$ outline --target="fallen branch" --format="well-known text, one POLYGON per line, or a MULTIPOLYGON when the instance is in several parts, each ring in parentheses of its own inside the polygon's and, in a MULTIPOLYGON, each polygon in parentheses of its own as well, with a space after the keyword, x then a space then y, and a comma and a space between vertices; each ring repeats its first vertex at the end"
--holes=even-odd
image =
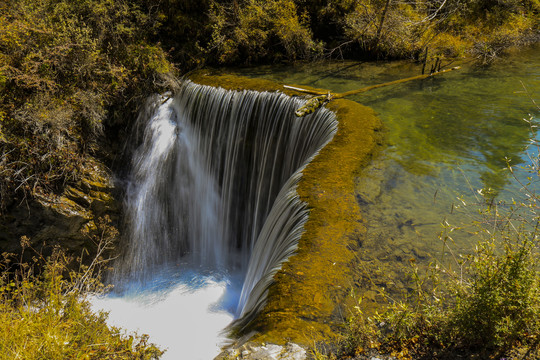
POLYGON ((398 84, 410 81, 423 79, 449 72, 451 71, 460 69, 460 67, 458 66, 452 68, 435 72, 428 74, 420 75, 403 79, 393 81, 381 84, 374 85, 355 90, 350 91, 339 94, 334 95, 335 98, 339 98, 364 92, 377 88, 398 84))
POLYGON ((378 88, 407 82, 415 80, 419 80, 446 73, 451 71, 461 69, 457 66, 449 69, 433 72, 429 74, 424 74, 407 78, 370 86, 341 93, 323 92, 285 85, 283 85, 284 88, 293 90, 318 96, 309 100, 306 104, 299 108, 295 113, 297 117, 302 117, 315 111, 325 103, 333 99, 340 98, 361 93, 378 88))
POLYGON ((297 87, 295 87, 287 85, 283 85, 284 88, 301 92, 318 95, 322 95, 326 93, 305 89, 297 87))

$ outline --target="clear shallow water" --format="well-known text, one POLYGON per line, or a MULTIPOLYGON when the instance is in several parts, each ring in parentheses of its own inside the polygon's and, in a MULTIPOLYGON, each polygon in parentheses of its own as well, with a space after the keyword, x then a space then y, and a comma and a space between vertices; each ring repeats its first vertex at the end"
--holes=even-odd
MULTIPOLYGON (((489 188, 500 199, 509 199, 522 196, 517 185, 506 168, 506 156, 515 165, 526 165, 530 162, 527 156, 529 139, 535 136, 523 119, 532 114, 534 121, 540 120, 540 114, 524 90, 523 84, 538 104, 540 99, 540 47, 535 47, 503 60, 490 67, 484 68, 463 64, 461 70, 428 79, 377 89, 348 98, 373 108, 377 112, 385 127, 386 144, 381 152, 363 172, 357 180, 357 195, 368 231, 360 256, 370 267, 364 270, 372 283, 401 290, 407 287, 407 267, 409 258, 426 262, 447 255, 438 236, 442 230, 441 223, 446 220, 453 225, 469 224, 475 216, 476 203, 482 201, 476 190, 489 188), (464 207, 462 200, 469 206, 464 207)), ((237 74, 250 77, 264 78, 291 85, 305 85, 342 92, 421 74, 421 65, 408 62, 370 63, 343 62, 277 67, 261 67, 235 70, 237 74)), ((467 252, 474 244, 474 240, 466 230, 454 233, 452 249, 467 252)))

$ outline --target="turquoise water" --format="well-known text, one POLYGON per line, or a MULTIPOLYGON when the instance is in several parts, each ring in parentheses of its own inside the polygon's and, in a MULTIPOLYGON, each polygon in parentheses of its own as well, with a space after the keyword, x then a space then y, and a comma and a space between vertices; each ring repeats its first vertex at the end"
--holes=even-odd
MULTIPOLYGON (((467 229, 453 232, 451 244, 445 248, 439 238, 444 222, 457 226, 471 223, 476 217, 479 202, 484 201, 478 191, 489 192, 495 199, 507 201, 524 196, 506 168, 506 158, 515 166, 530 164, 529 154, 534 156, 534 149, 528 146, 531 138, 537 138, 524 118, 540 121, 540 113, 531 99, 540 104, 540 47, 535 47, 506 58, 489 67, 479 67, 472 64, 462 64, 462 69, 444 75, 373 90, 350 98, 374 109, 385 125, 385 147, 357 180, 357 195, 365 219, 368 233, 359 257, 370 264, 369 276, 381 285, 401 287, 406 286, 404 265, 411 259, 427 262, 445 256, 449 250, 467 253, 474 245, 475 239, 467 229)), ((334 62, 291 66, 278 66, 237 69, 231 72, 244 76, 270 79, 284 84, 309 86, 341 92, 421 74, 421 65, 409 62, 376 62, 372 63, 334 62)), ((521 179, 525 180, 525 174, 520 174, 521 179)))

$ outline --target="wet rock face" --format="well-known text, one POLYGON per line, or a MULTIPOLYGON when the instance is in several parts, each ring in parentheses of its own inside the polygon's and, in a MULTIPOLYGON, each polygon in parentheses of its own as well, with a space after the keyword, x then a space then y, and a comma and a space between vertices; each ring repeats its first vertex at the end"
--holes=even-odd
POLYGON ((81 249, 89 239, 86 233, 95 227, 95 220, 106 215, 110 216, 114 220, 118 218, 119 205, 114 196, 114 187, 111 174, 106 166, 94 159, 89 159, 85 165, 82 178, 77 184, 66 186, 62 194, 56 195, 36 190, 31 197, 12 205, 4 215, 0 216, 0 252, 17 252, 20 248, 20 239, 23 235, 29 237, 32 245, 36 248, 45 243, 49 245, 60 244, 66 249, 76 251, 81 249))

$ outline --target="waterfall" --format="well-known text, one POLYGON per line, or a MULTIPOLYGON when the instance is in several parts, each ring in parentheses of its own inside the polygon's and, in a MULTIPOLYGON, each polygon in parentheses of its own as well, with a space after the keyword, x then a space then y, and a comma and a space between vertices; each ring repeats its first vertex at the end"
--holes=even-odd
POLYGON ((168 264, 185 263, 199 269, 239 271, 245 276, 236 315, 240 326, 248 322, 264 304, 266 293, 275 273, 295 250, 308 216, 308 209, 298 196, 296 189, 303 169, 316 154, 333 136, 337 127, 335 115, 324 108, 304 118, 295 118, 294 113, 303 101, 277 92, 233 91, 199 85, 186 81, 175 96, 165 101, 162 97, 155 97, 139 117, 140 135, 131 140, 141 142, 133 155, 126 199, 127 237, 125 255, 118 261, 114 283, 128 278, 141 280, 168 264))

